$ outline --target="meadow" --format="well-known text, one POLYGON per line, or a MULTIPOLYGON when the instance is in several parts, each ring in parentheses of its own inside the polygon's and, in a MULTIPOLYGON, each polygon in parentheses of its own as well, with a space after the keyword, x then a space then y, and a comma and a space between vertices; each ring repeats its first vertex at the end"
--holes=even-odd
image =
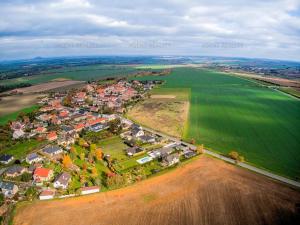
POLYGON ((191 88, 190 107, 188 127, 184 137, 187 140, 194 138, 198 144, 203 144, 208 148, 223 154, 227 154, 233 150, 237 151, 244 156, 247 162, 276 173, 295 179, 300 179, 300 134, 299 130, 300 124, 300 101, 284 94, 273 90, 266 87, 260 86, 253 82, 236 77, 202 69, 188 68, 175 68, 170 75, 162 77, 143 77, 139 79, 162 79, 167 82, 159 88, 163 93, 165 88, 191 88))
POLYGON ((24 108, 22 109, 9 114, 1 116, 0 119, 0 125, 3 125, 9 122, 9 121, 13 121, 16 120, 16 119, 21 112, 28 113, 33 111, 39 108, 37 105, 33 105, 33 106, 26 108, 24 108))

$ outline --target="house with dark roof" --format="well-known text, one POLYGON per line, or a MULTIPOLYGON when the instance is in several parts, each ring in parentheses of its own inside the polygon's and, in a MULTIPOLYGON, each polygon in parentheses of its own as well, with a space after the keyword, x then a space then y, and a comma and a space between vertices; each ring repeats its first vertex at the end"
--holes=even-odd
POLYGON ((22 166, 18 165, 15 165, 11 166, 6 170, 5 175, 8 177, 16 177, 22 175, 25 171, 26 173, 26 168, 22 166))
POLYGON ((18 191, 18 186, 11 182, 0 181, 0 191, 5 197, 9 197, 9 198, 14 196, 18 191))
POLYGON ((54 184, 53 184, 55 188, 60 188, 65 189, 67 188, 69 183, 71 179, 71 175, 69 173, 65 172, 62 173, 55 179, 54 184))
POLYGON ((43 153, 49 156, 52 156, 60 154, 63 152, 62 148, 61 148, 58 146, 49 146, 45 148, 42 150, 43 153))
POLYGON ((37 153, 31 153, 30 155, 29 153, 26 157, 26 162, 30 164, 38 162, 42 160, 42 156, 41 158, 37 153))
POLYGON ((140 140, 144 143, 154 143, 155 142, 155 138, 153 136, 149 135, 143 135, 137 138, 140 140))
POLYGON ((14 158, 13 156, 8 154, 3 154, 5 155, 1 155, 0 158, 0 163, 4 164, 8 164, 15 159, 14 158))
POLYGON ((137 146, 135 146, 133 147, 127 148, 126 151, 127 155, 130 156, 134 156, 138 154, 140 154, 146 151, 144 149, 137 146))

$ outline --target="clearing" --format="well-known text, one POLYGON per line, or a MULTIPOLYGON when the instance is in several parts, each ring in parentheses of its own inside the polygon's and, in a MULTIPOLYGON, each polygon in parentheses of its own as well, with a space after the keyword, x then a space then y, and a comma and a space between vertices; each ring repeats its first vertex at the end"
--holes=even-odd
POLYGON ((151 128, 157 130, 164 132, 172 136, 181 138, 184 134, 187 124, 189 108, 189 89, 169 89, 165 90, 159 89, 155 89, 151 91, 151 98, 139 103, 130 110, 127 115, 129 118, 143 125, 151 128))
POLYGON ((107 224, 116 225, 128 224, 133 225, 143 224, 168 225, 178 224, 183 225, 190 225, 207 224, 211 225, 220 224, 228 225, 285 224, 297 224, 298 217, 296 205, 300 200, 299 192, 267 178, 207 156, 201 156, 201 158, 168 173, 141 182, 129 187, 109 192, 68 199, 48 201, 38 201, 26 204, 20 204, 17 208, 13 224, 18 225, 58 225, 62 224, 79 225, 103 225, 107 224))

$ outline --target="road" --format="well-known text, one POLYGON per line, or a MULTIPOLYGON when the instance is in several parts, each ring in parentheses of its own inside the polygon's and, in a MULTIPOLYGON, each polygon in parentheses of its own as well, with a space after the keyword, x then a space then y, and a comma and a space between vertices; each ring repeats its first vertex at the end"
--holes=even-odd
MULTIPOLYGON (((230 163, 235 164, 243 168, 245 168, 249 170, 263 175, 273 179, 284 183, 295 187, 300 188, 300 183, 296 181, 275 174, 267 171, 250 165, 246 163, 240 162, 238 162, 230 158, 214 152, 206 149, 205 148, 204 153, 230 163)), ((175 142, 179 142, 190 147, 194 147, 195 149, 195 146, 175 138, 162 133, 146 127, 143 127, 143 129, 149 132, 154 133, 161 136, 169 139, 175 142)))

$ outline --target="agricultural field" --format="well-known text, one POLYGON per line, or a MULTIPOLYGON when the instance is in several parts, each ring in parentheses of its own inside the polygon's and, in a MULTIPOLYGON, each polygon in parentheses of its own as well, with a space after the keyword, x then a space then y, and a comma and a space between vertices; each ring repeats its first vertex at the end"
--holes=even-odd
POLYGON ((27 94, 25 95, 17 95, 1 97, 0 104, 0 118, 1 118, 5 115, 11 114, 11 113, 19 111, 25 108, 27 108, 32 107, 32 106, 37 104, 44 95, 42 94, 27 94))
POLYGON ((149 127, 153 129, 162 131, 172 136, 181 138, 184 134, 187 125, 189 106, 189 99, 190 89, 178 88, 173 88, 157 89, 158 88, 151 90, 151 97, 139 103, 128 112, 127 115, 129 118, 145 126, 149 127))
POLYGON ((9 121, 13 121, 16 120, 16 119, 21 112, 28 113, 33 111, 39 108, 37 105, 33 105, 33 106, 22 109, 6 115, 0 116, 0 125, 3 125, 9 122, 9 121))
POLYGON ((3 80, 0 81, 0 85, 10 85, 14 84, 23 83, 38 84, 48 82, 57 79, 62 79, 62 78, 66 79, 83 81, 96 80, 103 78, 110 77, 126 76, 127 75, 135 72, 136 70, 135 68, 127 66, 103 65, 92 65, 90 66, 84 66, 58 69, 54 69, 46 71, 39 75, 21 77, 19 78, 3 80))
POLYGON ((21 203, 17 205, 15 216, 13 220, 13 225, 60 225, 62 220, 64 224, 91 225, 104 225, 108 224, 115 225, 128 224, 132 225, 145 224, 158 224, 169 225, 173 224, 190 225, 203 224, 250 225, 263 224, 267 225, 296 224, 299 218, 297 214, 297 204, 300 200, 299 192, 267 178, 207 156, 201 156, 199 159, 184 165, 163 175, 154 177, 125 188, 103 193, 61 200, 45 201, 36 201, 28 203, 21 203))
POLYGON ((227 154, 231 151, 235 150, 245 157, 246 161, 257 166, 294 179, 300 179, 300 131, 299 133, 300 121, 299 117, 300 109, 300 101, 287 95, 266 87, 261 86, 253 82, 241 78, 203 69, 187 68, 175 68, 170 75, 162 77, 142 77, 138 79, 162 79, 167 82, 160 89, 177 88, 191 88, 189 119, 187 132, 185 132, 185 139, 189 140, 193 138, 199 143, 220 153, 227 154))

